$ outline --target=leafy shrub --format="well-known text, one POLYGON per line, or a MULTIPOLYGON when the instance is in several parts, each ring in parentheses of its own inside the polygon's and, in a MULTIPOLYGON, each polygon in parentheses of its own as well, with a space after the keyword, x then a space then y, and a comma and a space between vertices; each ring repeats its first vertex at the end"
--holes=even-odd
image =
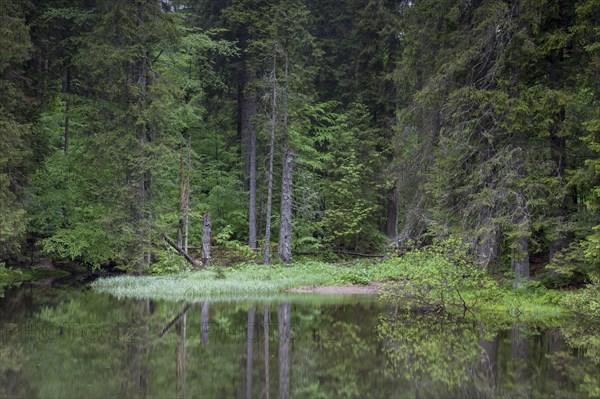
POLYGON ((489 300, 493 295, 497 295, 497 286, 494 281, 489 278, 483 270, 477 268, 468 254, 468 247, 459 240, 451 238, 433 244, 422 249, 410 252, 398 259, 399 264, 395 271, 397 280, 384 285, 381 299, 395 301, 399 300, 405 307, 412 308, 427 309, 437 311, 448 311, 452 308, 460 308, 465 311, 475 306, 481 300, 489 300))
POLYGON ((165 249, 156 251, 156 262, 152 265, 151 274, 169 274, 178 272, 184 270, 188 267, 185 260, 180 256, 169 249, 165 249))
POLYGON ((593 260, 592 262, 586 254, 585 242, 576 242, 554 255, 550 263, 545 268, 554 275, 547 275, 540 279, 548 288, 552 288, 565 287, 575 285, 580 285, 584 283, 587 275, 593 272, 596 268, 593 260))
POLYGON ((340 282, 347 284, 354 284, 367 285, 372 282, 372 278, 367 270, 355 270, 353 271, 348 271, 343 273, 340 277, 340 282))
POLYGON ((588 286, 575 292, 568 293, 561 301, 561 305, 569 309, 575 313, 600 322, 600 276, 590 276, 591 283, 588 286))

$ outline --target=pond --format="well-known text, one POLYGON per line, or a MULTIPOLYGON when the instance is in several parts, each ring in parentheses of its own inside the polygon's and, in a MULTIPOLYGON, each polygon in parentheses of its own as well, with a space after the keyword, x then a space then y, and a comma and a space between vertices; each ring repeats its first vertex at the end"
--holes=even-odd
POLYGON ((0 397, 49 398, 113 397, 200 398, 229 397, 265 398, 392 397, 407 398, 478 397, 587 397, 600 395, 600 348, 597 325, 581 325, 574 320, 544 323, 499 323, 495 317, 459 319, 403 313, 394 305, 383 305, 371 296, 328 297, 311 295, 297 295, 275 301, 179 303, 147 300, 122 300, 79 286, 27 286, 6 289, 0 303, 0 397))

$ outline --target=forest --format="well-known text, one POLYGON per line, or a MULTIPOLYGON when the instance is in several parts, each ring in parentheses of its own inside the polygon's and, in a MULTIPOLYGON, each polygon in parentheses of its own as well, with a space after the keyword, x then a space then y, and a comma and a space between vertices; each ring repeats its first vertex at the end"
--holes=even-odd
POLYGON ((162 237, 172 237, 185 252, 199 252, 204 225, 210 225, 213 246, 232 249, 259 263, 288 262, 307 255, 326 260, 355 255, 402 254, 446 240, 460 241, 477 267, 490 273, 511 272, 521 279, 540 274, 550 286, 600 283, 600 0, 0 0, 0 265, 14 267, 49 261, 86 270, 118 269, 139 273, 162 273, 180 269, 162 237))

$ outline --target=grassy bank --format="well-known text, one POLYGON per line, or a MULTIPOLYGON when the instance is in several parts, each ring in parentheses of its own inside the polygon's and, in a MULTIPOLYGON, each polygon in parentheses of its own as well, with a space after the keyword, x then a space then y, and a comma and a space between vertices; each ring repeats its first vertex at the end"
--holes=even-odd
POLYGON ((121 298, 147 298, 171 300, 200 301, 208 299, 243 299, 253 297, 276 295, 290 288, 308 285, 332 285, 344 283, 339 274, 339 268, 319 262, 310 262, 286 267, 279 265, 267 266, 250 264, 229 268, 210 268, 200 271, 184 272, 170 275, 150 276, 122 276, 98 279, 92 285, 97 291, 108 293, 121 298))
MULTIPOLYGON (((146 298, 194 302, 206 300, 236 300, 280 296, 283 292, 291 288, 306 286, 325 286, 355 284, 367 284, 384 281, 394 281, 402 279, 415 267, 411 259, 395 258, 375 265, 371 264, 336 265, 317 262, 309 262, 294 264, 288 267, 280 265, 267 266, 248 264, 226 269, 220 268, 209 268, 205 270, 157 276, 122 276, 98 279, 92 284, 95 290, 122 298, 146 298)), ((556 316, 564 315, 568 312, 558 305, 563 294, 559 291, 549 290, 539 287, 514 291, 510 288, 503 288, 495 282, 495 294, 493 300, 478 304, 479 309, 491 312, 502 312, 519 317, 524 314, 539 313, 556 316)), ((476 302, 480 292, 466 290, 463 294, 467 301, 472 300, 476 302)), ((428 265, 418 265, 423 268, 428 265)))

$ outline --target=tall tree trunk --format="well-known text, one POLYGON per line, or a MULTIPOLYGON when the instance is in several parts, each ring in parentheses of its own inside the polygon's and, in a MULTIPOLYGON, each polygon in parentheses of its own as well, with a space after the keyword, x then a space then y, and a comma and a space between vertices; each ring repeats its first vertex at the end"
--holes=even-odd
POLYGON ((189 233, 189 214, 190 204, 189 206, 191 188, 190 183, 190 178, 192 165, 191 164, 191 136, 188 136, 187 153, 187 170, 185 188, 185 208, 184 231, 184 241, 183 248, 186 254, 188 253, 189 233))
POLYGON ((261 237, 263 235, 262 233, 264 213, 264 198, 264 193, 260 194, 259 206, 257 210, 257 237, 261 237))
POLYGON ((290 313, 291 309, 289 303, 284 303, 279 305, 278 310, 278 325, 279 347, 279 391, 281 399, 289 399, 289 365, 291 329, 291 315, 290 313))
POLYGON ((270 399, 270 365, 269 342, 269 307, 265 303, 264 308, 264 319, 263 323, 264 333, 264 347, 265 369, 265 389, 266 399, 270 399))
POLYGON ((293 151, 288 148, 288 99, 289 63, 287 55, 285 53, 285 80, 283 100, 284 101, 283 128, 283 158, 282 179, 281 200, 279 246, 278 251, 281 260, 288 266, 291 261, 292 221, 292 201, 293 191, 292 182, 293 160, 293 151))
POLYGON ((480 219, 478 229, 478 237, 476 237, 475 248, 475 255, 478 266, 482 268, 487 268, 495 259, 497 255, 498 245, 498 232, 492 218, 492 209, 488 206, 483 206, 480 211, 480 219))
POLYGON ((247 73, 244 71, 241 75, 243 80, 238 87, 238 110, 239 116, 238 125, 241 141, 241 154, 243 166, 243 178, 244 190, 249 190, 250 160, 250 146, 252 129, 250 124, 252 113, 252 104, 248 90, 247 73))
POLYGON ((274 52, 273 59, 273 68, 271 77, 272 85, 272 101, 271 124, 271 130, 268 177, 268 189, 266 209, 265 245, 263 259, 264 264, 270 264, 270 248, 271 226, 272 201, 273 191, 273 164, 275 145, 275 137, 277 113, 277 96, 276 59, 276 55, 274 52))
POLYGON ((70 115, 71 95, 71 68, 67 66, 66 73, 65 82, 63 91, 65 95, 65 105, 64 128, 64 140, 63 147, 64 153, 67 153, 69 144, 70 115))
POLYGON ((205 268, 208 264, 211 258, 210 251, 211 229, 211 217, 209 212, 204 214, 203 219, 202 244, 202 262, 205 268))
POLYGON ((517 211, 518 215, 515 222, 518 234, 513 243, 511 261, 511 265, 515 275, 514 287, 518 288, 529 279, 530 271, 529 248, 529 236, 530 222, 524 196, 521 191, 519 194, 519 202, 517 211))
MULTIPOLYGON (((568 238, 565 230, 563 230, 566 223, 569 212, 569 197, 566 192, 561 192, 559 198, 560 198, 555 210, 556 226, 555 231, 557 232, 557 236, 551 244, 549 254, 549 259, 551 262, 555 255, 568 246, 568 238)), ((550 141, 551 157, 554 168, 553 177, 560 180, 560 187, 564 188, 566 184, 564 180, 566 167, 566 138, 557 134, 558 126, 554 126, 551 130, 550 135, 550 141)), ((565 117, 565 110, 563 105, 557 114, 557 118, 556 125, 563 124, 565 117)), ((549 273, 555 278, 558 276, 554 270, 549 273)))
MULTIPOLYGON (((152 215, 150 211, 150 189, 152 181, 152 174, 147 161, 147 151, 148 144, 151 140, 148 124, 141 122, 136 130, 138 147, 136 152, 139 157, 136 161, 132 173, 134 184, 136 185, 134 207, 135 234, 138 238, 135 244, 137 260, 135 264, 136 273, 141 274, 149 263, 151 254, 148 250, 151 244, 150 234, 152 227, 152 215)), ((148 72, 151 67, 147 48, 143 48, 141 57, 131 65, 131 82, 139 88, 137 99, 131 98, 136 103, 140 116, 148 107, 147 99, 148 79, 148 72)), ((136 12, 137 22, 139 27, 143 26, 146 12, 146 3, 138 2, 136 12)))
POLYGON ((513 251, 511 262, 512 268, 515 273, 515 279, 513 287, 518 288, 529 279, 530 269, 529 257, 528 253, 529 247, 529 238, 525 233, 515 239, 515 247, 513 251))
POLYGON ((398 202, 395 187, 388 193, 387 204, 386 232, 387 237, 391 240, 395 240, 398 236, 398 202))
POLYGON ((246 398, 251 399, 252 395, 252 383, 253 361, 253 350, 254 334, 255 314, 255 310, 254 305, 251 305, 248 311, 247 334, 247 345, 246 368, 246 398))
POLYGON ((241 144, 240 149, 240 158, 242 162, 243 172, 243 180, 244 190, 249 190, 249 174, 250 170, 249 159, 249 150, 251 127, 251 118, 255 111, 252 94, 250 96, 249 83, 253 77, 252 73, 248 64, 248 54, 247 50, 249 36, 248 25, 244 24, 236 30, 235 34, 238 39, 238 45, 241 50, 241 55, 239 63, 236 67, 236 74, 235 78, 237 82, 236 106, 236 127, 239 139, 241 144))
POLYGON ((284 264, 289 265, 291 261, 292 227, 292 180, 293 154, 292 150, 286 149, 284 157, 282 183, 281 202, 281 206, 279 244, 279 255, 284 264))
MULTIPOLYGON (((516 227, 515 236, 512 246, 511 266, 515 274, 515 280, 513 284, 515 288, 519 287, 529 279, 530 271, 529 246, 529 239, 531 228, 530 217, 528 208, 526 195, 522 187, 515 188, 516 194, 512 224, 516 227)), ((521 148, 522 155, 518 157, 515 161, 517 176, 517 183, 526 178, 525 165, 525 151, 521 148)), ((526 138, 520 134, 519 139, 522 143, 526 143, 526 138)))
POLYGON ((185 201, 186 196, 185 191, 184 160, 184 145, 180 143, 180 166, 179 181, 180 185, 179 218, 178 226, 177 243, 180 248, 183 242, 184 219, 185 201))
POLYGON ((256 161, 257 153, 256 132, 253 126, 250 125, 249 138, 249 146, 248 150, 249 154, 249 196, 250 194, 249 203, 249 247, 255 251, 257 247, 257 235, 256 212, 256 178, 257 168, 256 161))

